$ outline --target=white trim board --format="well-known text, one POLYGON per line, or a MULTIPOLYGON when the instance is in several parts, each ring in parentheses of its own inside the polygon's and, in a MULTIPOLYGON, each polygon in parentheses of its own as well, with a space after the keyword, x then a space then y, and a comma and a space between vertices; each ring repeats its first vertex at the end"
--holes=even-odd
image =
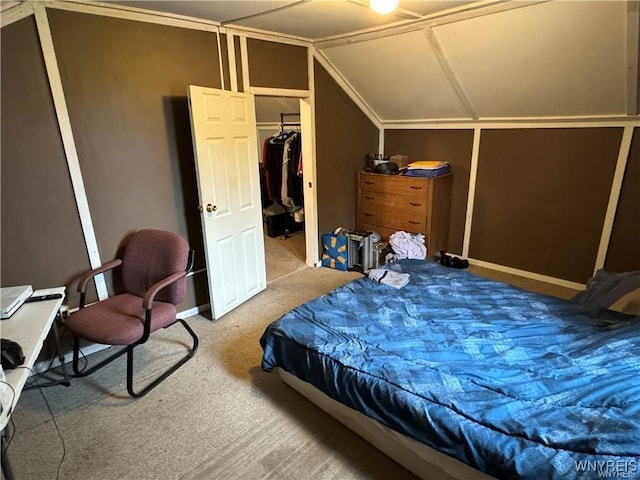
MULTIPOLYGON (((85 188, 81 171, 73 133, 54 47, 45 7, 43 3, 37 3, 33 5, 38 34, 59 127, 80 220, 91 268, 95 268, 101 265, 101 261, 85 188)), ((108 299, 108 294, 104 274, 99 274, 94 279, 99 300, 108 299)))
POLYGON ((489 269, 514 275, 547 283, 573 289, 578 290, 583 290, 587 285, 559 278, 540 274, 498 264, 493 263, 471 258, 468 259, 470 264, 489 269))
MULTIPOLYGON (((308 98, 311 94, 311 90, 302 90, 281 88, 261 87, 256 87, 248 86, 248 93, 259 96, 276 96, 280 97, 303 98, 308 98)), ((247 88, 245 85, 245 89, 247 88)))
POLYGON ((387 128, 375 112, 363 98, 358 93, 354 87, 344 78, 333 64, 326 56, 324 53, 314 48, 313 51, 313 56, 325 69, 334 80, 368 118, 378 129, 387 128))
POLYGON ((467 257, 469 252, 472 226, 476 183, 481 137, 481 128, 475 128, 473 139, 471 164, 470 167, 469 184, 465 217, 465 225, 463 237, 463 246, 462 253, 463 257, 467 257))
POLYGON ((234 35, 226 31, 227 50, 230 79, 230 90, 233 92, 238 92, 238 85, 237 70, 235 50, 235 46, 234 35))
POLYGON ((600 118, 586 118, 572 118, 561 119, 557 118, 541 118, 537 119, 527 118, 516 118, 497 121, 464 119, 420 120, 389 120, 382 121, 382 127, 388 130, 393 129, 401 130, 406 129, 472 129, 478 127, 484 129, 513 129, 536 128, 584 128, 640 126, 640 117, 600 118))
POLYGON ((599 270, 604 267, 607 253, 609 248, 609 244, 614 222, 628 158, 634 131, 634 127, 625 127, 619 150, 614 176, 612 182, 608 204, 603 224, 600 242, 594 268, 594 274, 599 270))
POLYGON ((12 2, 14 4, 5 9, 3 4, 2 14, 0 16, 0 23, 1 27, 4 27, 23 19, 26 18, 34 13, 32 5, 30 3, 26 3, 12 2))
POLYGON ((50 8, 117 18, 177 27, 214 32, 221 26, 218 22, 175 14, 148 10, 120 5, 110 4, 101 2, 79 1, 47 1, 45 2, 31 2, 29 3, 40 4, 50 8))

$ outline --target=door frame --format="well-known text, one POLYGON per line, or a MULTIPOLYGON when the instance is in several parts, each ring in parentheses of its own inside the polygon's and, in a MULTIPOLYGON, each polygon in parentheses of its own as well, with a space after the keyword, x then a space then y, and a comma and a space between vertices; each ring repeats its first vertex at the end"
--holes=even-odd
POLYGON ((273 96, 299 99, 300 117, 302 141, 304 201, 305 220, 304 224, 305 240, 305 262, 308 266, 315 267, 319 266, 320 260, 317 209, 316 164, 315 123, 315 111, 313 97, 309 90, 297 90, 276 88, 250 87, 246 91, 256 96, 273 96))

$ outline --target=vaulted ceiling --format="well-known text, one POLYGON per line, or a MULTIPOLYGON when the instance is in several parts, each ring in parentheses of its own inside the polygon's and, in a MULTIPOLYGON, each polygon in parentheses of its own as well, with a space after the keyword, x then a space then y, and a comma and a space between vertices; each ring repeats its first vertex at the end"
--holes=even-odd
POLYGON ((638 115, 638 1, 611 0, 601 1, 574 0, 528 1, 401 1, 398 11, 384 16, 373 13, 365 0, 304 0, 300 1, 121 1, 108 3, 204 19, 222 25, 272 32, 312 43, 321 62, 354 97, 373 120, 382 125, 446 121, 629 118, 638 115))

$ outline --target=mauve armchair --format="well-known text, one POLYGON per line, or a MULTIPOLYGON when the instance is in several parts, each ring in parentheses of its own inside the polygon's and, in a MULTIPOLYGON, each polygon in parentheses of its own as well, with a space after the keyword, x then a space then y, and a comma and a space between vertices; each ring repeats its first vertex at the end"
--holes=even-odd
POLYGON ((73 336, 73 369, 76 376, 86 376, 103 367, 122 355, 127 353, 127 391, 133 397, 142 397, 179 368, 197 352, 199 338, 185 321, 176 317, 176 306, 184 300, 186 293, 186 276, 193 266, 193 252, 184 238, 177 234, 165 231, 146 229, 132 234, 124 247, 122 258, 114 260, 83 275, 79 280, 80 308, 69 316, 65 324, 73 336), (134 348, 148 341, 152 333, 162 328, 166 328, 179 322, 191 336, 192 344, 186 355, 137 393, 133 388, 134 348), (85 307, 87 285, 94 276, 119 267, 124 292, 85 307), (90 368, 79 369, 80 339, 100 344, 125 346, 90 368))

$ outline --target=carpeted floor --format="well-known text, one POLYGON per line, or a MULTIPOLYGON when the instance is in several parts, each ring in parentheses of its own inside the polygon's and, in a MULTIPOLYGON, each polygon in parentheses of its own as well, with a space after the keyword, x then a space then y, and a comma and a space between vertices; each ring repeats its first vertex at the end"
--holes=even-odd
POLYGON ((266 276, 268 283, 307 267, 305 263, 306 255, 304 232, 297 232, 285 239, 283 236, 275 237, 264 236, 265 242, 266 276))
MULTIPOLYGON (((60 386, 30 390, 23 393, 8 431, 11 437, 8 453, 17 480, 78 479, 296 479, 411 479, 415 477, 284 384, 276 374, 261 372, 259 339, 268 324, 293 307, 360 276, 356 273, 306 267, 303 262, 304 236, 285 240, 265 238, 267 253, 268 289, 214 323, 203 316, 192 317, 188 322, 200 337, 200 348, 195 357, 144 398, 133 400, 126 394, 124 357, 89 377, 74 379, 70 387, 60 386)), ((152 336, 153 340, 137 349, 136 368, 138 382, 146 382, 185 351, 186 333, 178 325, 152 336)), ((91 356, 92 362, 108 352, 100 352, 91 356)))
MULTIPOLYGON (((413 479, 412 475, 285 385, 275 373, 263 373, 259 367, 261 356, 259 338, 268 324, 293 307, 354 278, 360 274, 302 267, 269 282, 267 290, 214 323, 199 315, 188 320, 202 341, 196 356, 147 396, 135 401, 126 395, 124 357, 89 377, 74 379, 70 387, 59 386, 23 392, 8 432, 12 437, 8 452, 17 479, 240 479, 359 479, 413 479)), ((175 326, 154 336, 151 342, 142 346, 136 360, 137 381, 144 382, 184 351, 182 344, 187 338, 181 327, 175 326)), ((93 362, 107 352, 100 352, 91 356, 93 362)))

